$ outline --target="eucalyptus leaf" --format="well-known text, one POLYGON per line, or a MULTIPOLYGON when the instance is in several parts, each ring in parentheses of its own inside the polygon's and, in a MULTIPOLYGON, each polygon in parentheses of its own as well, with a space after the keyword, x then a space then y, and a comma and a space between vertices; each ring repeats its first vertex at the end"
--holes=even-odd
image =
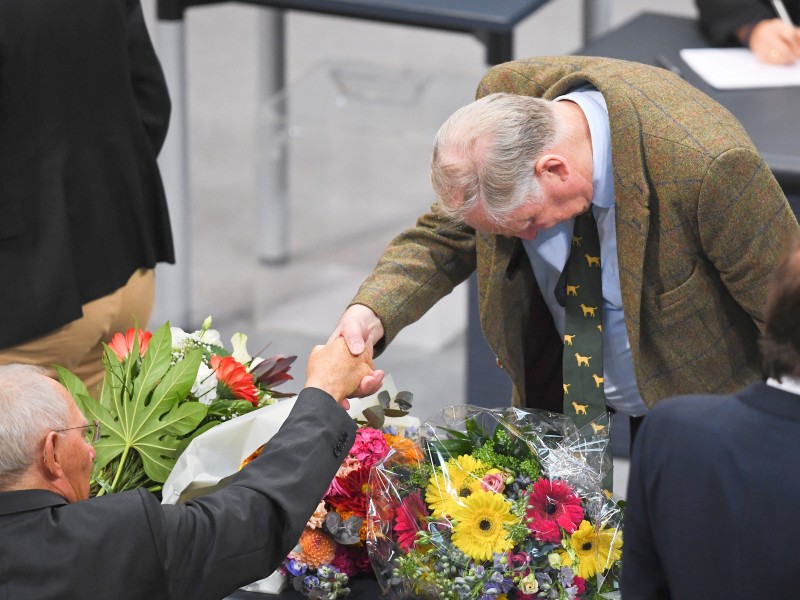
POLYGON ((362 412, 363 416, 366 418, 368 426, 379 430, 383 425, 385 421, 384 409, 379 405, 374 405, 376 406, 369 407, 362 412))
POLYGON ((377 398, 378 401, 383 408, 388 408, 390 404, 391 400, 391 396, 387 390, 383 390, 378 393, 377 398))
POLYGON ((413 393, 409 391, 401 391, 396 394, 395 398, 395 402, 401 410, 406 411, 406 412, 410 410, 413 404, 413 393))

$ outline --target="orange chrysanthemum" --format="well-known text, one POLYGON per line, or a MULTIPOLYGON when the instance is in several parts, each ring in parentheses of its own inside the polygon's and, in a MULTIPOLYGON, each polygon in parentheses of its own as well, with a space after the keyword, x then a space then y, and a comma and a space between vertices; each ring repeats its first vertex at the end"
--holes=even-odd
POLYGON ((261 454, 265 447, 265 445, 263 445, 260 447, 243 460, 240 465, 239 470, 243 469, 245 466, 251 462, 261 454))
POLYGON ((113 336, 109 346, 115 353, 119 360, 122 361, 130 354, 133 348, 135 337, 138 333, 139 351, 139 355, 143 357, 145 354, 152 336, 150 332, 144 331, 140 329, 129 328, 124 336, 122 333, 117 333, 113 336))
POLYGON ((251 375, 242 364, 235 360, 232 356, 222 357, 216 355, 211 358, 210 363, 211 368, 215 371, 218 382, 229 390, 234 398, 246 400, 254 406, 258 406, 258 390, 255 385, 251 375))
POLYGON ((420 462, 423 457, 421 452, 417 445, 411 440, 407 438, 384 433, 384 436, 388 445, 394 450, 397 455, 407 462, 420 462))
POLYGON ((300 560, 306 564, 309 568, 316 569, 332 561, 336 552, 336 544, 334 540, 321 530, 306 528, 300 538, 299 543, 301 549, 300 560))

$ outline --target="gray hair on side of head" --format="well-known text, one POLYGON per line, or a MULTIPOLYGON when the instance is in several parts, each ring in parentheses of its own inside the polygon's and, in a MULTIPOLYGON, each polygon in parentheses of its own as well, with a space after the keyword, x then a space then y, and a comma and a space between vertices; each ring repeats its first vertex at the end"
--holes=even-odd
POLYGON ((69 421, 69 407, 55 387, 47 381, 49 371, 38 366, 13 364, 0 367, 0 450, 0 490, 5 489, 17 482, 30 467, 39 455, 38 448, 43 436, 50 430, 67 428, 69 421))
POLYGON ((541 193, 533 171, 536 162, 545 152, 559 141, 562 131, 551 102, 534 97, 495 92, 465 106, 453 113, 437 132, 434 142, 431 171, 431 182, 438 199, 439 207, 445 215, 460 223, 476 207, 480 207, 491 222, 502 224, 508 216, 532 197, 538 199, 541 193))

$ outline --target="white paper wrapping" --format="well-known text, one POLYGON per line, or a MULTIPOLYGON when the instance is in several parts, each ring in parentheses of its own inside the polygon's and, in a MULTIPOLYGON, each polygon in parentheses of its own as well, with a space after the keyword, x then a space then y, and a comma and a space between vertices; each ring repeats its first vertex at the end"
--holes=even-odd
MULTIPOLYGON (((177 461, 175 466, 163 486, 162 504, 177 504, 208 493, 225 485, 227 480, 238 471, 241 463, 274 435, 286 419, 295 403, 295 399, 286 399, 221 424, 202 434, 192 441, 177 461)), ((277 594, 286 586, 284 579, 277 571, 268 577, 243 588, 248 591, 277 594)), ((351 409, 347 412, 353 417, 360 417, 363 410, 379 403, 376 394, 362 399, 350 399, 351 409)), ((398 418, 386 418, 386 426, 392 425, 399 429, 410 426, 419 427, 419 419, 407 416, 398 418)), ((393 398, 397 393, 391 376, 386 374, 382 389, 389 392, 393 398)))

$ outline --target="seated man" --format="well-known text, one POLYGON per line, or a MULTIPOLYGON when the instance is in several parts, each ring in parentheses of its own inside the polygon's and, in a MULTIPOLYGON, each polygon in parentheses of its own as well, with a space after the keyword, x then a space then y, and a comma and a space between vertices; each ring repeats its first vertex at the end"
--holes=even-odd
POLYGON ((795 521, 800 485, 796 467, 800 429, 800 239, 774 273, 768 296, 765 328, 761 342, 765 383, 756 383, 731 396, 685 396, 660 403, 643 421, 633 451, 626 512, 621 589, 624 597, 638 600, 663 599, 769 599, 793 596, 789 582, 795 578, 799 565, 795 550, 798 528, 795 521))
POLYGON ((35 367, 16 365, 0 366, 0 525, 0 598, 65 600, 82 598, 219 600, 239 587, 272 573, 293 546, 354 441, 356 425, 339 404, 374 373, 368 355, 352 356, 342 340, 315 348, 309 359, 306 385, 285 423, 259 456, 225 488, 182 505, 161 505, 155 496, 143 489, 87 500, 94 448, 84 440, 88 423, 65 388, 35 367))

